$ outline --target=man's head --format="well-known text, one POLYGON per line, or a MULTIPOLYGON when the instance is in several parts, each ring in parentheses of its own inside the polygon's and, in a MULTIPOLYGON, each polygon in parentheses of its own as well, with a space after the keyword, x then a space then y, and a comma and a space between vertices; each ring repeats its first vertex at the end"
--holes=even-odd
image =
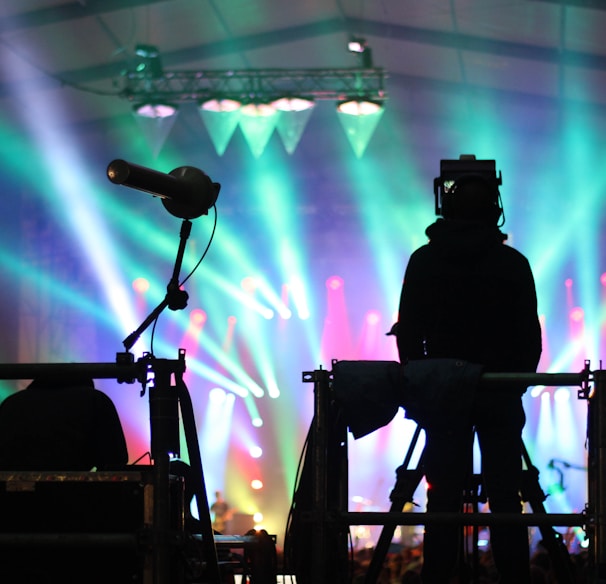
POLYGON ((500 202, 500 197, 497 185, 480 175, 468 174, 457 179, 452 187, 443 195, 442 204, 442 214, 445 219, 460 220, 497 226, 502 213, 500 202))

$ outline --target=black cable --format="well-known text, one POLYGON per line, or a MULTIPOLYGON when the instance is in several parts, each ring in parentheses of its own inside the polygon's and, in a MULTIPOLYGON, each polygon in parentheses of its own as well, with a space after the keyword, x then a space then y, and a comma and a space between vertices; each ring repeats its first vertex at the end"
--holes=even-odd
POLYGON ((304 462, 309 447, 312 427, 313 427, 313 422, 308 432, 302 448, 297 467, 295 478, 295 482, 285 529, 284 550, 284 571, 291 571, 295 568, 291 564, 292 557, 289 556, 292 552, 291 547, 291 539, 297 536, 292 532, 297 530, 293 525, 297 495, 296 494, 300 487, 304 462))
POLYGON ((218 220, 218 215, 216 205, 213 205, 214 217, 213 225, 212 229, 207 245, 202 254, 200 258, 194 267, 191 271, 183 280, 180 284, 182 287, 187 281, 194 273, 198 268, 204 259, 208 252, 211 244, 214 238, 218 220))

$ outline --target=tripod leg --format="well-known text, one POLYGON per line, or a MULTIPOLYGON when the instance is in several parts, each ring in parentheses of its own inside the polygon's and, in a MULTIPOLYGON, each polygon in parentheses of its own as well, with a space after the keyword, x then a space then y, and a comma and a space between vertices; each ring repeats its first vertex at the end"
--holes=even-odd
MULTIPOLYGON (((396 484, 390 495, 391 503, 390 512, 401 512, 407 502, 412 501, 413 496, 424 474, 422 466, 422 454, 416 469, 408 469, 409 464, 421 431, 421 427, 417 426, 403 463, 396 471, 396 484)), ((391 524, 383 527, 364 580, 364 584, 375 584, 382 569, 388 551, 394 535, 395 525, 391 524)))
POLYGON ((212 581, 221 582, 221 576, 211 519, 204 475, 190 394, 181 376, 177 376, 177 389, 184 421, 184 428, 194 481, 194 489, 202 533, 202 545, 208 576, 212 581))
MULTIPOLYGON (((538 526, 542 537, 542 543, 549 554, 556 579, 558 584, 573 584, 576 580, 573 564, 561 535, 551 526, 543 524, 538 526)), ((547 513, 543 504, 546 497, 540 486, 538 478, 540 471, 532 464, 526 448, 522 441, 522 451, 523 459, 527 469, 524 473, 524 478, 522 486, 522 496, 524 501, 528 502, 531 506, 533 513, 547 513)))

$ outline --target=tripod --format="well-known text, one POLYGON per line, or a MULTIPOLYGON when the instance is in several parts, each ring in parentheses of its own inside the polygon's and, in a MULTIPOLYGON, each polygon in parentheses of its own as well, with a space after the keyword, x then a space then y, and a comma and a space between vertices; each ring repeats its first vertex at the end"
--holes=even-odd
MULTIPOLYGON (((402 465, 396 469, 396 483, 390 495, 391 504, 390 512, 401 512, 405 504, 412 501, 415 492, 425 474, 424 462, 425 450, 423 451, 415 468, 409 468, 422 428, 417 425, 402 465)), ((547 524, 541 523, 539 527, 543 545, 549 554, 558 584, 571 584, 575 581, 574 568, 560 534, 547 524)), ((546 498, 538 482, 538 469, 532 464, 525 445, 521 441, 521 454, 524 465, 521 490, 522 500, 530 505, 534 513, 546 514, 546 510, 543 504, 546 498)), ((365 584, 375 584, 381 571, 395 531, 395 523, 383 527, 365 578, 365 584)), ((480 500, 479 495, 481 478, 474 475, 465 495, 465 501, 475 506, 480 500)), ((478 557, 477 552, 477 529, 474 529, 474 542, 473 565, 477 574, 478 557)))

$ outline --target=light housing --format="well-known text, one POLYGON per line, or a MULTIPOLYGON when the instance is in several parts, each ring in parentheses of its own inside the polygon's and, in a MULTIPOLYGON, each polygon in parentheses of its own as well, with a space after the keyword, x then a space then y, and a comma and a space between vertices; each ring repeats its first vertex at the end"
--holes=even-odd
POLYGON ((356 37, 352 37, 348 42, 347 48, 349 52, 361 54, 365 51, 367 47, 367 43, 364 38, 356 37))
POLYGON ((243 116, 258 118, 265 118, 270 117, 276 114, 277 112, 276 108, 269 102, 265 101, 261 102, 252 101, 243 105, 240 110, 243 116))
POLYGON ((202 102, 200 105, 200 109, 205 111, 222 113, 225 112, 234 112, 238 110, 242 107, 242 103, 239 100, 230 98, 212 98, 202 102))
POLYGON ((339 102, 337 106, 337 111, 340 113, 355 116, 363 116, 377 113, 383 109, 383 103, 379 101, 362 98, 351 98, 339 102))
POLYGON ((138 72, 155 79, 160 79, 164 73, 159 49, 155 45, 140 44, 135 47, 135 55, 140 58, 140 60, 136 68, 138 72))
POLYGON ((349 40, 347 45, 348 51, 357 55, 364 68, 372 68, 373 66, 372 49, 368 45, 366 39, 357 37, 354 37, 349 40))
POLYGON ((309 98, 297 96, 286 96, 277 99, 271 102, 272 107, 279 111, 286 112, 300 112, 312 109, 315 105, 314 100, 309 98))
POLYGON ((138 116, 146 118, 157 119, 169 118, 177 113, 178 107, 174 104, 158 102, 145 102, 133 105, 133 112, 138 116))

